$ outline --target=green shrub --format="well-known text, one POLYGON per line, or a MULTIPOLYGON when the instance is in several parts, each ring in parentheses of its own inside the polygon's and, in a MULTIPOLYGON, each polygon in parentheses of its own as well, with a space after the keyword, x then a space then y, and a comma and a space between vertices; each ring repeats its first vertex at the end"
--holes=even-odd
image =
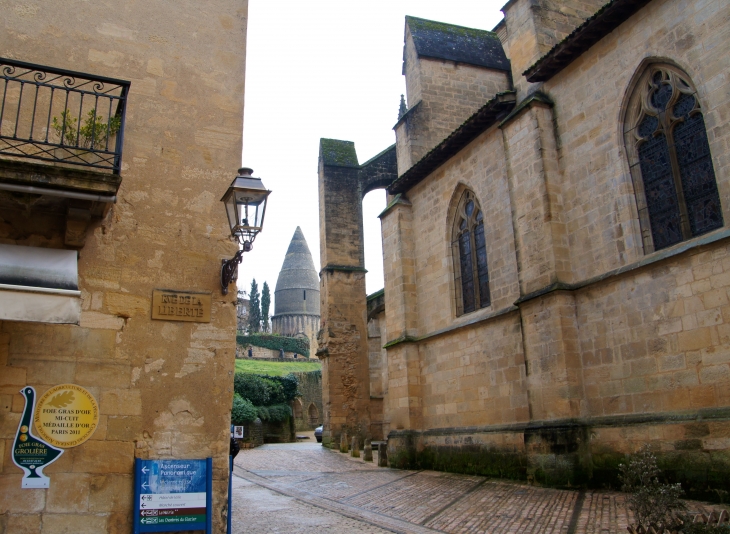
POLYGON ((295 375, 291 373, 282 377, 263 375, 236 373, 234 377, 234 391, 242 397, 249 400, 254 406, 267 406, 275 404, 283 404, 291 402, 300 395, 298 388, 298 380, 295 375))
POLYGON ((666 484, 660 482, 661 471, 658 467, 656 458, 645 446, 641 451, 630 458, 628 464, 619 464, 619 479, 623 484, 621 490, 630 494, 626 501, 638 524, 647 528, 651 525, 658 530, 678 528, 682 523, 678 519, 679 515, 686 510, 686 505, 679 497, 684 493, 680 484, 666 484))
POLYGON ((278 422, 282 422, 291 416, 291 410, 289 406, 285 404, 275 404, 277 405, 265 406, 260 406, 256 407, 259 418, 263 421, 278 422))
POLYGON ((301 394, 298 388, 299 384, 299 380, 292 372, 282 377, 269 377, 278 380, 281 385, 282 391, 282 395, 281 400, 277 401, 276 404, 285 403, 289 403, 293 401, 298 397, 302 395, 301 394))
POLYGON ((286 352, 293 352, 304 356, 308 358, 310 354, 309 351, 309 343, 307 339, 282 336, 274 334, 258 333, 249 335, 237 335, 237 344, 244 347, 249 345, 276 350, 282 349, 286 352))
POLYGON ((107 138, 115 135, 119 130, 121 126, 121 117, 116 115, 106 120, 101 115, 97 115, 96 109, 94 108, 88 111, 87 115, 78 131, 76 128, 77 119, 71 116, 68 110, 63 111, 60 118, 54 117, 51 125, 59 137, 62 137, 63 144, 85 148, 91 148, 93 143, 95 149, 104 149, 106 146, 107 138))
POLYGON ((256 409, 252 403, 248 400, 243 398, 238 394, 234 393, 232 410, 231 415, 231 422, 235 425, 240 425, 255 420, 258 414, 256 409))

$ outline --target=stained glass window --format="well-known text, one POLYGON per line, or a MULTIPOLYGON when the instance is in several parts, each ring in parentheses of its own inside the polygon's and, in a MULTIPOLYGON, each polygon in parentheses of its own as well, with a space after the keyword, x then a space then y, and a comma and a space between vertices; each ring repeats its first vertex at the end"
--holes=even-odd
POLYGON ((471 312, 490 305, 489 278, 487 259, 487 252, 483 218, 483 214, 475 197, 471 191, 465 191, 456 210, 453 232, 453 242, 456 288, 457 315, 471 312))
POLYGON ((723 226, 721 206, 703 117, 695 89, 685 74, 674 67, 653 65, 642 75, 629 105, 626 135, 627 151, 631 160, 632 174, 637 185, 640 215, 647 253, 659 250, 723 226))

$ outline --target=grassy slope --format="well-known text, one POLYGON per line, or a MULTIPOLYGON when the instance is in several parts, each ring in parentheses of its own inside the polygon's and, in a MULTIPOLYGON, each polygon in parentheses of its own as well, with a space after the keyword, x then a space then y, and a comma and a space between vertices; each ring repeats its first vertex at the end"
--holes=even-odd
POLYGON ((260 374, 267 374, 273 376, 282 376, 292 372, 307 372, 321 369, 321 363, 316 361, 296 362, 277 362, 263 361, 251 359, 236 359, 236 372, 260 374))

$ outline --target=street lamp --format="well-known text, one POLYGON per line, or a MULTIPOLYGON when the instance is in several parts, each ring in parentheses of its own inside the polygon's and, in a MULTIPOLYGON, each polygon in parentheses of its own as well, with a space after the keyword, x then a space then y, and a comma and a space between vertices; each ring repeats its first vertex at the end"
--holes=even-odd
POLYGON ((236 279, 238 265, 242 262, 242 253, 251 250, 254 239, 262 229, 268 196, 272 192, 267 190, 259 178, 252 177, 253 170, 249 168, 240 168, 237 175, 220 201, 224 203, 231 231, 231 236, 242 246, 231 260, 222 260, 221 277, 221 284, 223 296, 227 294, 229 284, 236 279))

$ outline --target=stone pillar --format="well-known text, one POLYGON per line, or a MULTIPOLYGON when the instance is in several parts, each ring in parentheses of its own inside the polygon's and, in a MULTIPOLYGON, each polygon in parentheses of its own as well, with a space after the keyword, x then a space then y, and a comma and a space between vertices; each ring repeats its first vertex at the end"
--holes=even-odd
POLYGON ((370 409, 369 359, 367 340, 367 314, 363 244, 362 199, 369 191, 389 185, 396 176, 395 146, 387 149, 363 165, 359 165, 353 142, 321 138, 319 162, 320 248, 322 270, 320 274, 321 326, 317 339, 318 343, 317 355, 322 361, 324 422, 323 441, 325 445, 335 442, 344 431, 361 439, 369 437, 370 427, 370 409))
POLYGON ((604 5, 606 0, 511 0, 502 8, 506 30, 503 45, 511 63, 514 82, 520 100, 532 90, 522 73, 604 5))
POLYGON ((370 439, 366 439, 364 443, 363 456, 363 460, 368 462, 372 462, 373 460, 372 447, 371 441, 370 439))
POLYGON ((563 220, 563 198, 558 162, 557 144, 554 136, 552 102, 545 96, 539 93, 529 98, 524 109, 502 126, 508 162, 508 175, 520 288, 521 295, 526 295, 554 284, 572 282, 567 232, 563 220))
POLYGON ((416 344, 412 342, 417 334, 417 309, 415 255, 413 235, 411 204, 403 195, 394 198, 381 216, 383 235, 383 252, 385 257, 395 259, 384 266, 386 331, 389 339, 384 344, 387 350, 388 404, 385 408, 386 416, 390 423, 390 430, 419 430, 422 425, 420 366, 418 348, 416 344))
MULTIPOLYGON (((575 300, 574 294, 567 290, 573 281, 567 232, 564 221, 563 195, 557 145, 554 135, 552 105, 547 96, 537 93, 528 98, 523 110, 502 126, 508 162, 508 174, 520 292, 517 304, 520 308, 530 417, 534 421, 544 421, 573 419, 586 415, 575 300)), ((566 456, 578 470, 584 462, 588 443, 582 429, 566 425, 562 430, 543 431, 539 425, 525 431, 525 447, 538 464, 543 454, 548 458, 558 447, 572 452, 566 456)))
POLYGON ((317 356, 322 360, 324 419, 323 443, 327 444, 338 439, 345 432, 352 436, 367 437, 369 430, 369 364, 367 346, 366 299, 362 220, 362 206, 358 172, 359 168, 353 142, 322 139, 320 143, 319 174, 320 218, 320 249, 322 270, 320 274, 321 320, 317 356))
POLYGON ((388 467, 388 463, 387 444, 386 442, 380 442, 378 445, 378 467, 388 467))

